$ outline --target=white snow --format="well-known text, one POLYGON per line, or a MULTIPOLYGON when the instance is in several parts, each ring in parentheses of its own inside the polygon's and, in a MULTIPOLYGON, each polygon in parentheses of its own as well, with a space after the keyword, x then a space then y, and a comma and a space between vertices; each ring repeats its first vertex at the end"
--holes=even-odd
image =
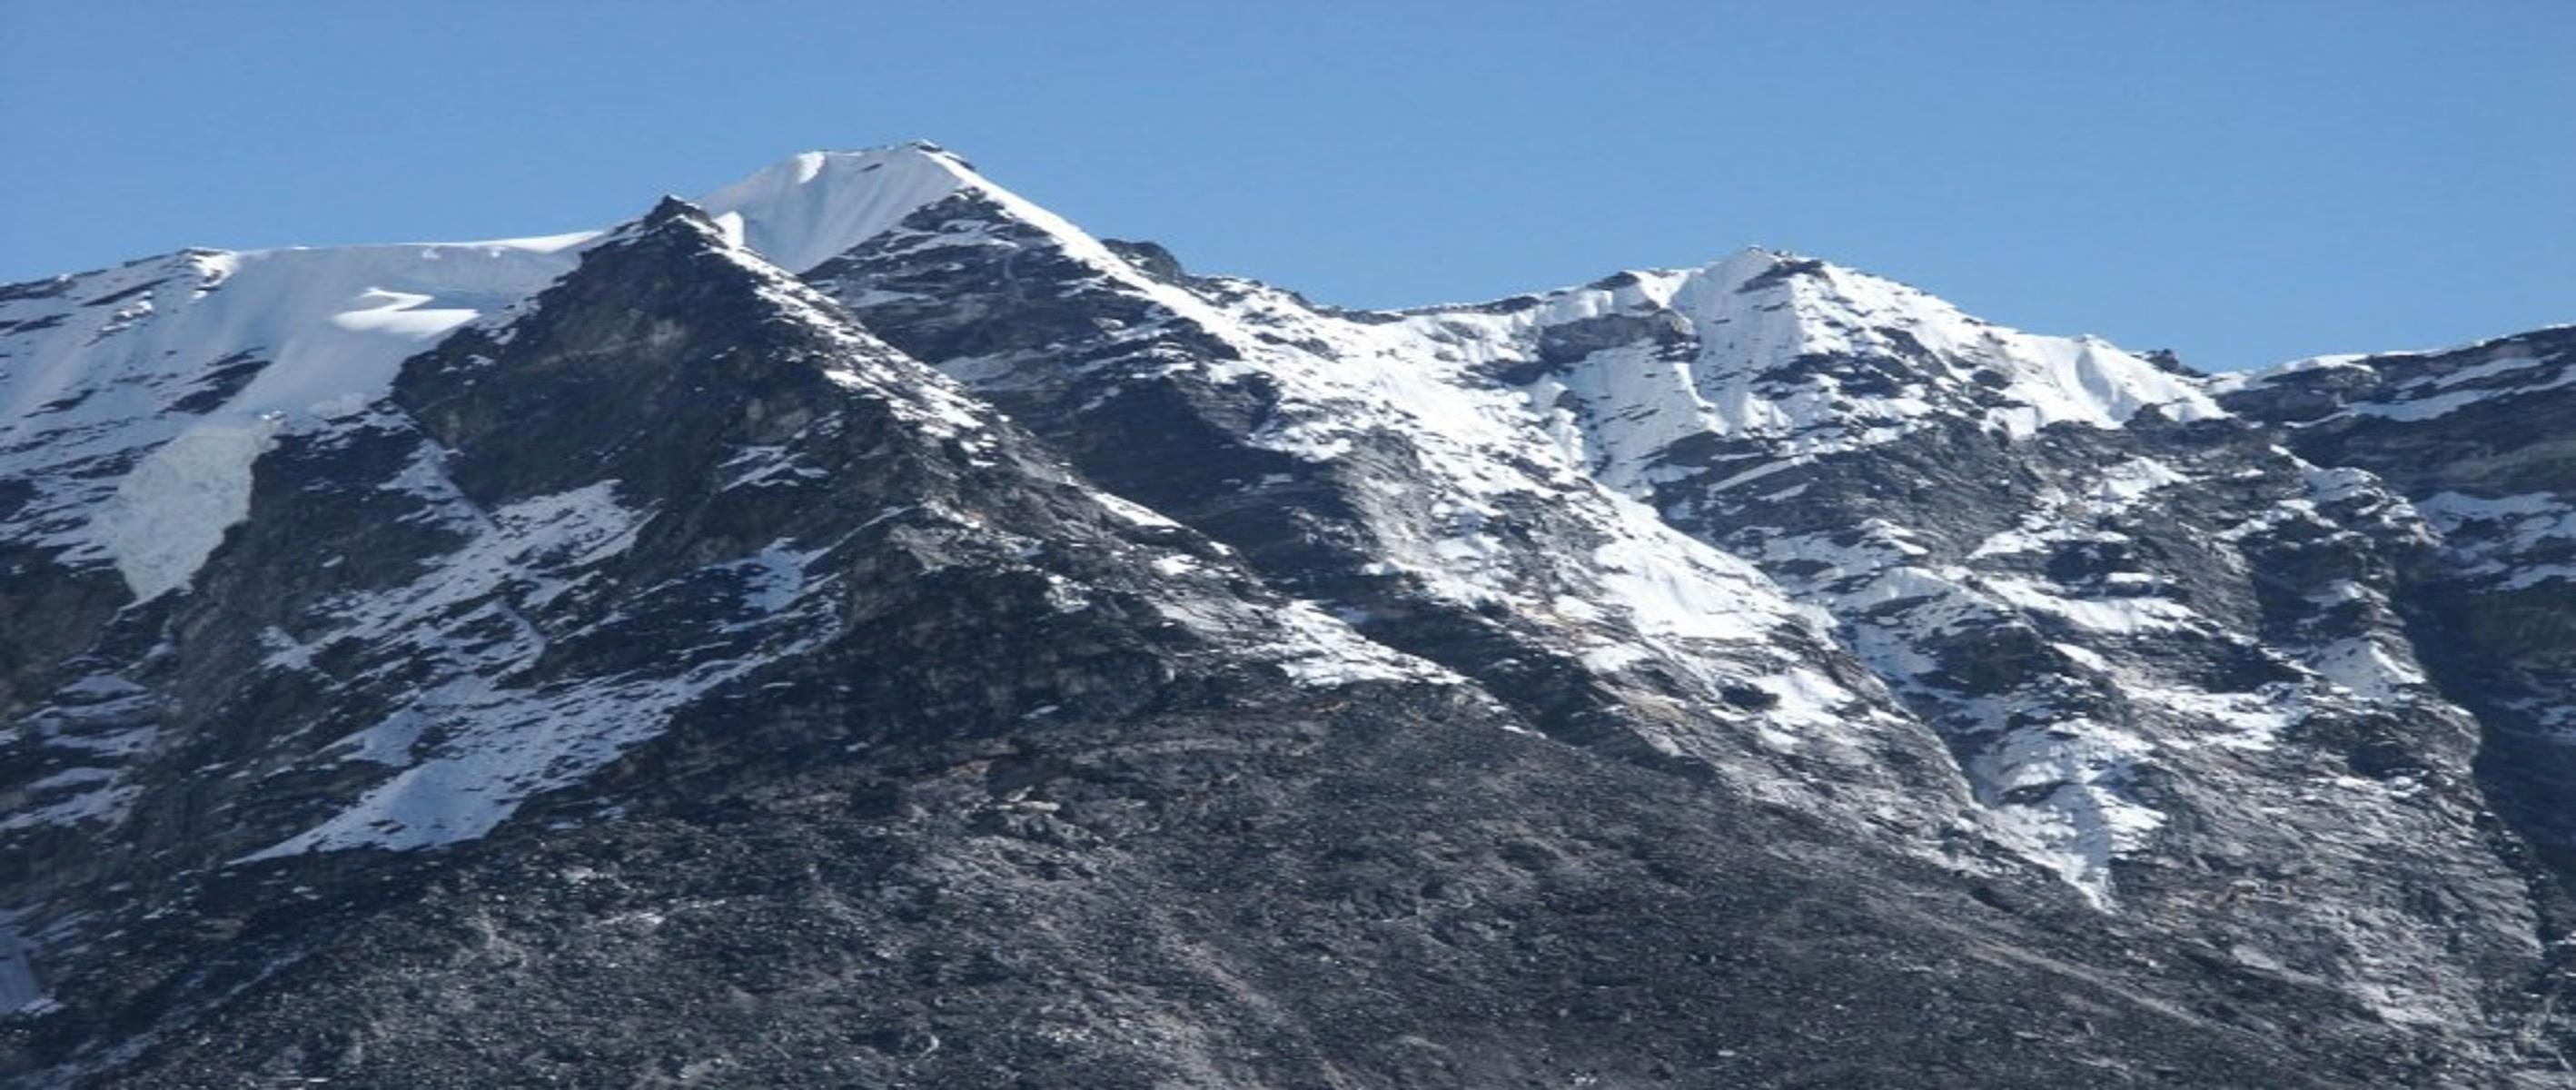
MULTIPOLYGON (((2026 857, 2060 875, 2100 908, 2118 904, 2109 869, 2115 856, 2138 847, 2165 821, 2163 815, 2128 795, 2123 785, 2130 771, 2156 751, 2147 737, 2114 723, 2071 712, 2033 694, 1964 698, 1940 688, 1941 665, 1920 650, 1930 639, 1963 630, 2016 625, 2023 611, 2064 619, 2092 639, 2118 638, 2185 623, 2189 615, 2177 604, 2159 599, 2075 599, 2029 580, 1941 563, 1894 525, 1872 519, 1846 544, 1821 534, 1759 537, 1759 555, 1776 569, 1805 572, 1787 583, 1801 599, 1822 606, 1840 622, 1843 642, 1870 670, 1901 691, 1935 696, 1953 736, 1977 740, 1965 767, 1998 834, 2026 857)), ((2095 671, 2109 671, 2111 659, 2081 644, 2060 642, 2058 652, 2095 671)))
POLYGON ((913 212, 980 182, 960 160, 929 145, 916 143, 854 152, 806 152, 775 164, 743 180, 713 192, 697 202, 737 241, 791 272, 803 272, 897 225, 913 212))
POLYGON ((2251 692, 2208 692, 2131 677, 2123 678, 2120 690, 2133 701, 2164 708, 2182 719, 2186 725, 2209 731, 2215 744, 2241 750, 2262 751, 2274 748, 2280 733, 2304 716, 2306 700, 2290 686, 2273 684, 2251 692))
POLYGON ((2109 908, 2118 903, 2109 868, 2115 856, 2142 847, 2149 836, 2166 822, 2165 816, 2131 798, 2121 784, 2131 770, 2154 753, 2154 744, 2132 732, 2079 717, 2051 723, 2046 731, 2018 731, 2004 736, 1999 746, 1971 760, 1978 782, 1993 794, 1991 804, 2004 829, 2024 841, 2024 854, 2052 868, 2098 907, 2109 908), (2012 802, 2001 797, 2018 789, 2049 789, 2037 803, 2012 802))
POLYGON ((2375 701, 2395 701, 2409 698, 2426 684, 2426 676, 2411 663, 2375 639, 2363 636, 2335 642, 2306 657, 2305 665, 2337 686, 2363 699, 2375 701))
POLYGON ((430 340, 476 317, 479 312, 463 308, 423 308, 433 298, 425 294, 387 291, 379 288, 369 288, 358 295, 352 302, 375 305, 337 312, 328 319, 331 324, 346 330, 382 334, 422 341, 430 340))
POLYGON ((2484 381, 2508 373, 2541 366, 2545 362, 2535 357, 2511 353, 2507 353, 2433 378, 2427 383, 2411 384, 2419 386, 2426 385, 2436 389, 2446 388, 2470 382, 2484 381))
POLYGON ((2224 414, 2197 385, 2094 337, 2042 337, 1986 323, 1916 289, 1852 270, 1756 248, 1699 269, 1628 272, 1617 287, 1592 286, 1548 293, 1539 305, 1506 313, 1448 307, 1414 311, 1407 323, 1433 350, 1472 364, 1527 358, 1542 330, 1609 315, 1669 320, 1697 339, 1697 348, 1679 356, 1648 341, 1604 349, 1528 388, 1527 396, 1561 446, 1588 463, 1604 482, 1622 490, 1655 479, 1658 456, 1676 440, 1698 434, 1771 440, 1766 450, 1793 457, 1848 447, 1919 426, 1939 413, 1965 412, 2008 434, 2026 435, 2057 422, 2116 428, 2150 405, 2186 421, 2224 414), (1798 362, 1821 354, 1887 361, 1890 388, 1861 386, 1842 368, 1802 370, 1798 362), (2006 404, 1980 409, 1976 401, 1999 393, 2006 404))
POLYGON ((1098 493, 1098 498, 1109 511, 1123 520, 1140 527, 1167 530, 1176 530, 1181 528, 1179 524, 1152 509, 1106 492, 1098 493))
POLYGON ((2576 539, 2576 507, 2555 493, 2527 493, 2490 497, 2473 496, 2455 491, 2443 491, 2414 502, 2416 509, 2448 534, 2471 528, 2497 534, 2517 550, 2526 549, 2551 540, 2576 539))
POLYGON ((1415 656, 1402 654, 1358 635, 1351 628, 1310 602, 1296 602, 1271 614, 1282 634, 1272 646, 1280 668, 1302 685, 1331 687, 1374 681, 1416 681, 1463 685, 1463 678, 1415 656))
POLYGON ((2369 354, 2331 354, 2298 359, 2275 365, 2211 376, 2202 386, 2213 395, 2235 392, 2274 381, 2285 376, 2320 370, 2369 370, 2369 354))
POLYGON ((1643 533, 1611 540, 1593 551, 1604 600, 1624 610, 1637 631, 1651 637, 1700 640, 1755 641, 1797 615, 1765 576, 1736 558, 1692 543, 1668 530, 1663 534, 1643 533))
MULTIPOLYGON (((729 573, 736 622, 712 626, 701 636, 709 644, 677 651, 666 669, 538 682, 525 676, 552 641, 521 611, 543 609, 602 561, 628 549, 649 514, 616 503, 613 480, 509 505, 482 516, 453 496, 446 513, 476 534, 406 586, 330 604, 344 625, 313 642, 354 639, 375 648, 410 648, 389 668, 432 675, 411 701, 377 723, 322 749, 342 761, 374 762, 399 769, 324 822, 239 861, 354 848, 415 849, 479 837, 510 816, 530 795, 577 781, 632 746, 663 731, 675 711, 714 688, 827 638, 840 624, 825 593, 833 580, 808 578, 806 567, 821 553, 778 540, 747 556, 709 565, 688 577, 632 592, 645 600, 662 591, 702 595, 705 575, 729 573)), ((571 636, 634 622, 613 613, 571 636)))

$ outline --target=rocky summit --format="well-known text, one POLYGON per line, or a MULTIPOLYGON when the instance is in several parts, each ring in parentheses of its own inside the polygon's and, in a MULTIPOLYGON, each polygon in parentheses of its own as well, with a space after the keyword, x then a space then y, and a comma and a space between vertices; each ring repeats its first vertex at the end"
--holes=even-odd
POLYGON ((2211 376, 2162 355, 1991 325, 1905 284, 1769 250, 1471 305, 1365 312, 1189 268, 1157 244, 1094 238, 932 144, 804 155, 609 229, 527 240, 166 255, 0 289, 0 1085, 12 1087, 2576 1087, 2576 330, 2211 376))

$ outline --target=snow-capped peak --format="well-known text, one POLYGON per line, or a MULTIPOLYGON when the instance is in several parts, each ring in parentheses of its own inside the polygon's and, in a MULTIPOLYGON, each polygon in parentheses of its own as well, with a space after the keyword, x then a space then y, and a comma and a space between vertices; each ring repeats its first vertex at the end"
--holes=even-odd
POLYGON ((2021 435, 2060 421, 2115 428, 2149 405, 2164 406, 2168 416, 2194 420, 2223 414, 2194 383, 2092 335, 2066 337, 2031 334, 1985 322, 1934 296, 1902 283, 1807 257, 1748 250, 1707 268, 1683 292, 1676 305, 1703 329, 1730 325, 1751 355, 1745 362, 1765 370, 1808 356, 1838 355, 1900 360, 1931 371, 1955 370, 1957 379, 2003 380, 1995 389, 2010 403, 1990 411, 1989 422, 2021 435))
POLYGON ((1501 362, 1534 357, 1548 368, 1537 392, 1547 404, 1584 405, 1594 420, 1621 422, 1590 439, 1610 478, 1623 479, 1669 443, 1697 433, 1726 438, 1788 438, 1803 453, 1836 448, 1877 429, 1908 429, 1937 416, 1966 416, 1997 430, 2023 436, 2061 421, 2115 429, 2149 406, 2186 421, 2224 414, 2194 381, 2092 336, 2046 337, 1987 323, 1930 294, 1887 279, 1795 254, 1750 247, 1698 268, 1631 271, 1539 297, 1477 307, 1413 312, 1410 318, 1501 362))
POLYGON ((849 152, 811 151, 792 156, 705 197, 700 203, 723 230, 784 269, 801 272, 893 227, 913 212, 963 190, 996 191, 959 157, 925 141, 849 152))

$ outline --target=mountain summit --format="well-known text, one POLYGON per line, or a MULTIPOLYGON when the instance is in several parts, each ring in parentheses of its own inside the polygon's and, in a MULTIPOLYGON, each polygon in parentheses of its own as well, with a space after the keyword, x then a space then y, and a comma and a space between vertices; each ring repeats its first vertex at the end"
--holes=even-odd
POLYGON ((807 152, 778 163, 706 197, 701 203, 729 233, 783 268, 801 272, 895 226, 914 212, 963 190, 1004 196, 959 158, 926 141, 856 152, 807 152))
POLYGON ((612 227, 538 239, 167 255, 0 289, 0 1082, 13 1086, 957 1085, 1242 1086, 2566 1086, 2576 562, 2568 330, 2212 378, 2099 341, 2005 329, 1893 280, 1766 249, 1481 303, 1369 312, 1190 268, 1156 244, 1094 238, 929 144, 803 155, 612 227))

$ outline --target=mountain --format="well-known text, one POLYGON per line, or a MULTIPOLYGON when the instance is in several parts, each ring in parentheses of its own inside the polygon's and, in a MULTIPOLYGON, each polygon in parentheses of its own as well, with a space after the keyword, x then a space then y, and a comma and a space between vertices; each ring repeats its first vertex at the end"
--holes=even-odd
POLYGON ((1193 273, 1159 245, 1091 237, 931 144, 804 155, 605 230, 506 242, 175 254, 0 290, 0 855, 0 1079, 12 1086, 967 1085, 1232 1086, 2567 1086, 2572 667, 2569 331, 2215 377, 2099 341, 2011 331, 1884 278, 1768 250, 1491 302, 1386 313, 1330 307, 1255 281, 1193 273))

